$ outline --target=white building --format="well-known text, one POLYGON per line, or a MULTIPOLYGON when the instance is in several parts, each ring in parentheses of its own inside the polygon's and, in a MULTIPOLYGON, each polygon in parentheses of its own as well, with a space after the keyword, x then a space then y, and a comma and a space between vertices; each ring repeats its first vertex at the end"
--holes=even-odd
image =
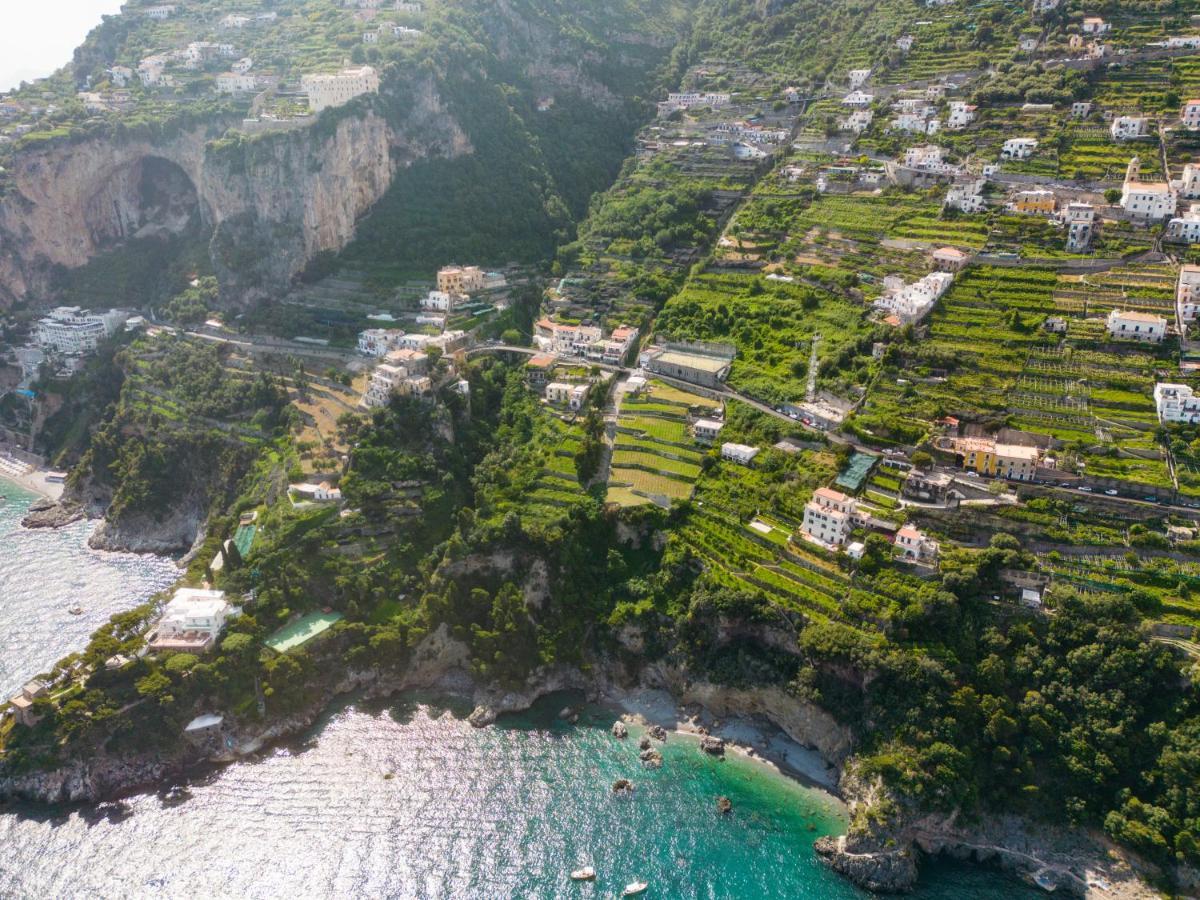
POLYGON ((897 48, 906 53, 910 51, 914 43, 914 37, 910 34, 906 34, 896 40, 896 44, 897 48))
POLYGON ((983 192, 986 182, 983 178, 961 184, 954 184, 949 187, 944 203, 945 207, 957 209, 965 213, 977 213, 984 212, 987 207, 983 192))
POLYGON ((553 322, 547 319, 543 319, 534 324, 534 341, 540 350, 568 355, 584 355, 590 345, 602 339, 602 331, 599 326, 562 324, 553 322))
POLYGON ((155 54, 142 59, 139 63, 137 69, 138 76, 143 85, 148 87, 167 85, 171 78, 164 72, 170 60, 163 54, 155 54))
POLYGON ((107 72, 114 86, 119 87, 126 87, 132 80, 135 74, 134 70, 126 66, 114 65, 107 72))
POLYGON ((1058 7, 1060 0, 1032 0, 1032 10, 1034 14, 1043 14, 1052 11, 1058 7))
POLYGON ((258 75, 230 71, 216 76, 215 83, 215 88, 218 93, 253 93, 259 91, 263 84, 263 77, 258 75))
POLYGON ((904 165, 909 168, 924 170, 936 170, 942 166, 945 152, 944 148, 931 144, 927 144, 907 148, 904 159, 904 165))
POLYGON ((1189 130, 1195 130, 1200 129, 1200 99, 1189 99, 1182 105, 1180 116, 1183 127, 1189 130))
POLYGON ((1148 119, 1144 117, 1130 116, 1118 116, 1113 119, 1110 128, 1110 134, 1113 140, 1118 141, 1132 140, 1145 137, 1148 129, 1148 119))
POLYGON ((1070 252, 1081 253, 1087 251, 1094 235, 1095 225, 1095 210, 1091 204, 1082 202, 1070 202, 1062 209, 1062 221, 1067 230, 1066 249, 1070 252))
POLYGON ((1089 101, 1077 101, 1072 103, 1071 113, 1072 117, 1078 119, 1086 118, 1091 112, 1093 104, 1089 101))
POLYGON ((705 107, 718 108, 726 106, 730 103, 731 97, 730 93, 710 92, 679 92, 675 93, 669 93, 666 101, 660 104, 660 108, 667 111, 679 109, 690 109, 696 107, 705 107))
POLYGON ((231 64, 231 71, 238 74, 245 74, 251 71, 253 67, 253 60, 249 57, 245 57, 231 64))
POLYGON ((346 68, 335 74, 304 75, 301 80, 301 85, 308 98, 310 110, 320 112, 326 108, 340 106, 361 95, 369 93, 379 93, 379 77, 377 72, 372 66, 362 66, 357 68, 346 68))
POLYGON ((854 107, 869 107, 874 100, 874 95, 858 90, 854 90, 847 94, 841 101, 842 105, 854 107))
POLYGON ((1134 220, 1158 221, 1174 214, 1177 204, 1177 195, 1171 185, 1163 182, 1140 182, 1140 160, 1135 156, 1128 166, 1120 203, 1134 220))
POLYGON ((358 336, 357 348, 360 353, 373 357, 382 357, 396 347, 397 340, 403 335, 403 331, 377 328, 362 331, 358 336))
POLYGON ((1030 158, 1039 144, 1035 138, 1023 137, 1007 139, 1002 147, 1000 158, 1004 160, 1016 160, 1030 158))
POLYGON ((942 272, 955 273, 962 270, 970 261, 970 255, 957 248, 948 246, 939 248, 933 251, 931 258, 935 269, 942 272))
POLYGON ((544 396, 548 403, 559 406, 564 406, 572 410, 577 411, 583 408, 591 388, 591 383, 578 384, 555 382, 547 385, 544 396))
POLYGON ((1200 49, 1200 35, 1178 35, 1167 38, 1163 45, 1170 49, 1200 49))
POLYGON ((1112 309, 1108 315, 1106 325, 1108 333, 1113 340, 1134 340, 1153 343, 1160 343, 1166 335, 1167 322, 1165 318, 1141 312, 1112 309))
POLYGON ((721 457, 748 467, 759 452, 759 448, 743 444, 731 442, 726 442, 721 445, 721 457))
POLYGON ((143 10, 143 14, 150 19, 161 20, 167 19, 175 13, 177 7, 173 4, 165 4, 163 5, 157 5, 148 7, 143 10))
POLYGON ((1200 204, 1192 203, 1185 214, 1173 218, 1168 221, 1164 235, 1169 239, 1191 244, 1200 242, 1200 204))
POLYGON ((1181 326, 1185 326, 1195 321, 1200 311, 1200 266, 1196 265, 1186 264, 1181 266, 1177 284, 1176 301, 1176 313, 1181 326))
POLYGON ((698 442, 711 445, 715 442, 723 426, 723 422, 715 419, 704 419, 702 418, 693 423, 692 429, 694 438, 698 442))
POLYGON ((166 605, 148 644, 152 650, 186 650, 202 652, 210 648, 234 612, 223 591, 180 588, 166 605))
POLYGON ((902 113, 894 118, 889 125, 889 130, 905 132, 911 134, 928 134, 928 125, 926 117, 917 113, 902 113))
POLYGON ((844 543, 855 526, 866 524, 866 518, 859 512, 856 500, 838 491, 827 488, 819 488, 814 493, 812 499, 805 505, 801 532, 809 538, 829 548, 839 547, 844 543))
POLYGON ((1110 25, 1103 18, 1094 16, 1088 16, 1083 19, 1082 26, 1082 33, 1089 35, 1102 35, 1106 33, 1110 30, 1110 25))
POLYGON ((868 128, 873 121, 874 112, 869 109, 857 109, 847 117, 838 121, 838 125, 840 130, 851 131, 859 135, 868 128))
POLYGON ((228 14, 219 21, 219 27, 226 29, 241 29, 247 26, 253 21, 250 16, 242 14, 228 14))
POLYGON ((453 311, 455 305, 454 300, 455 295, 444 291, 436 290, 432 290, 420 301, 421 309, 428 310, 447 312, 453 311))
POLYGON ((117 331, 128 317, 126 313, 114 310, 103 313, 88 312, 76 307, 58 307, 37 323, 36 342, 43 351, 75 356, 87 354, 95 351, 100 342, 117 331))
POLYGON ((949 105, 949 115, 946 126, 949 130, 961 130, 975 121, 977 113, 977 107, 962 101, 952 101, 949 105))
POLYGON ((936 557, 938 550, 937 542, 930 539, 921 531, 913 525, 906 524, 897 531, 894 544, 895 548, 903 558, 911 560, 918 560, 936 557))
POLYGON ((289 485, 289 491, 300 499, 318 503, 327 502, 340 502, 342 498, 342 493, 339 488, 333 486, 328 482, 323 482, 316 484, 309 482, 302 482, 289 485))
POLYGON ((1153 394, 1159 421, 1165 423, 1178 423, 1195 424, 1200 423, 1200 397, 1195 396, 1192 386, 1180 384, 1156 383, 1153 394))
POLYGON ((421 30, 404 25, 394 24, 392 27, 392 36, 401 40, 411 40, 417 38, 422 34, 421 30))
POLYGON ((858 69, 853 69, 848 72, 848 82, 850 90, 856 90, 862 87, 870 77, 872 70, 869 68, 862 68, 858 69))
POLYGON ((1181 178, 1172 182, 1172 187, 1176 189, 1179 197, 1186 199, 1200 199, 1200 164, 1188 163, 1183 166, 1181 178))
POLYGON ((901 277, 893 275, 884 278, 885 292, 874 301, 874 307, 884 312, 890 320, 893 315, 897 321, 892 324, 906 325, 918 322, 928 315, 936 302, 946 291, 953 282, 954 274, 939 271, 931 273, 911 284, 905 284, 901 277))

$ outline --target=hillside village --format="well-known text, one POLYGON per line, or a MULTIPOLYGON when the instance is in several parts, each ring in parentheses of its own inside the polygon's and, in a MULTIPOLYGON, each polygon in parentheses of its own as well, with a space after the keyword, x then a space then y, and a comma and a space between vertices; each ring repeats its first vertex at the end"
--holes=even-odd
MULTIPOLYGON (((885 0, 825 48, 806 28, 761 48, 733 26, 713 34, 645 108, 628 160, 550 259, 440 253, 416 270, 357 247, 316 267, 256 310, 221 310, 215 279, 198 276, 182 294, 152 308, 17 310, 9 317, 0 422, 8 453, 33 460, 31 435, 74 383, 115 348, 127 375, 121 401, 170 430, 196 423, 261 452, 256 467, 287 473, 282 491, 257 468, 205 538, 187 577, 193 590, 246 589, 248 561, 286 558, 274 536, 314 529, 310 564, 340 573, 328 609, 285 603, 267 646, 282 655, 362 611, 339 595, 358 559, 387 585, 392 619, 443 562, 455 581, 473 551, 563 547, 594 522, 653 522, 654 540, 613 548, 606 562, 633 584, 609 619, 619 644, 662 598, 655 578, 700 578, 744 602, 759 597, 796 630, 828 628, 831 659, 896 642, 928 662, 944 651, 935 613, 967 599, 1006 624, 1043 626, 1095 597, 1126 599, 1157 645, 1200 659, 1200 138, 1200 3, 1101 5, 1074 0, 968 4, 963 0, 885 0), (244 388, 260 368, 296 412, 279 436, 260 427, 278 397, 238 407, 232 423, 194 413, 162 376, 161 359, 180 350, 212 356, 213 371, 244 388), (468 476, 460 454, 486 447, 468 476), (478 414, 480 431, 445 435, 478 414), (405 573, 378 573, 399 558, 405 573)), ((260 8, 214 17, 182 0, 127 9, 153 24, 153 54, 115 62, 106 82, 70 98, 43 98, 29 85, 0 102, 9 152, 17 152, 75 102, 104 117, 127 102, 226 103, 245 134, 319 125, 353 98, 380 91, 381 54, 417 44, 430 11, 411 1, 326 3, 340 56, 264 53, 289 17, 260 8)), ((234 603, 203 594, 222 621, 191 636, 208 653, 234 603)), ((535 101, 538 119, 562 114, 574 98, 548 87, 535 101)), ((13 701, 22 724, 42 686, 13 701)), ((176 627, 166 615, 154 639, 169 640, 176 627)), ((424 605, 454 607, 452 588, 424 605)), ((836 8, 796 11, 836 21, 836 8)), ((746 663, 755 678, 777 662, 746 663)), ((713 612, 703 597, 685 615, 713 612)))

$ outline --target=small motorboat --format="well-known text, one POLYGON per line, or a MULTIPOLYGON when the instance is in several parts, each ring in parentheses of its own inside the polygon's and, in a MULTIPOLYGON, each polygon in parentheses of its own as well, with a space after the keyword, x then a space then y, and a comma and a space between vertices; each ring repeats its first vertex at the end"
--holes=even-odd
POLYGON ((646 882, 636 881, 626 885, 622 893, 622 897, 626 897, 639 895, 645 892, 649 886, 646 882))
POLYGON ((591 866, 586 866, 579 869, 572 871, 570 875, 571 880, 578 881, 587 881, 596 879, 596 870, 591 866))
POLYGON ((76 604, 68 608, 69 614, 76 616, 81 615, 85 612, 81 605, 76 604))

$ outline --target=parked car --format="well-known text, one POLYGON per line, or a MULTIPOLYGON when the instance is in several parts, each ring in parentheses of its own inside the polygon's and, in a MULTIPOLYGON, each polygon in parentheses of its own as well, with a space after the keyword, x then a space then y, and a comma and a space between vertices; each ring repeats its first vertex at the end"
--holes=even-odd
POLYGON ((1081 486, 1077 489, 1082 492, 1091 492, 1092 488, 1088 486, 1081 486))
POLYGON ((1112 496, 1118 496, 1118 491, 1114 489, 1109 489, 1105 491, 1105 495, 1112 496))

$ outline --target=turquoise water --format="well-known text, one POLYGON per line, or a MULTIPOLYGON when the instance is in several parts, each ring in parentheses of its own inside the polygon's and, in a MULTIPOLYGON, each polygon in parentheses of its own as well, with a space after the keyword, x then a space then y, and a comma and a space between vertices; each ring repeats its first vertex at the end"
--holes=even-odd
POLYGON ((7 698, 29 680, 69 653, 84 648, 89 635, 116 613, 133 607, 174 582, 179 574, 172 560, 148 555, 90 551, 85 542, 96 524, 82 521, 58 530, 26 530, 19 525, 34 495, 10 482, 0 479, 0 537, 0 698, 7 698), (67 611, 78 604, 83 614, 73 616, 67 611))
MULTIPOLYGON (((477 731, 465 721, 469 705, 430 697, 408 697, 388 704, 347 703, 335 708, 304 737, 245 762, 209 772, 184 785, 136 794, 117 804, 67 809, 9 808, 0 818, 0 898, 326 898, 608 898, 634 878, 651 882, 651 898, 862 898, 867 897, 820 865, 810 847, 815 837, 842 830, 846 813, 831 795, 779 775, 759 763, 733 756, 721 763, 701 753, 694 740, 673 735, 663 747, 663 769, 644 770, 637 758, 636 732, 622 742, 609 735, 613 713, 591 708, 574 727, 556 718, 564 698, 548 698, 528 713, 477 731), (594 884, 571 883, 567 873, 587 863, 599 872, 594 884), (631 797, 613 797, 611 782, 624 776, 638 785, 631 797), (722 817, 714 806, 719 795, 733 800, 733 813, 722 817)), ((1040 896, 1024 886, 981 869, 931 866, 915 897, 991 900, 1040 896)), ((22 655, 58 652, 57 637, 50 648, 0 644, 0 664, 15 674, 38 668, 22 655)), ((97 563, 75 538, 54 552, 58 567, 78 566, 87 571, 97 563)), ((122 563, 125 578, 151 584, 160 575, 160 561, 136 558, 122 563)), ((10 533, 0 528, 0 584, 26 564, 11 553, 10 533)), ((58 547, 60 539, 38 532, 21 554, 35 546, 58 547)))

